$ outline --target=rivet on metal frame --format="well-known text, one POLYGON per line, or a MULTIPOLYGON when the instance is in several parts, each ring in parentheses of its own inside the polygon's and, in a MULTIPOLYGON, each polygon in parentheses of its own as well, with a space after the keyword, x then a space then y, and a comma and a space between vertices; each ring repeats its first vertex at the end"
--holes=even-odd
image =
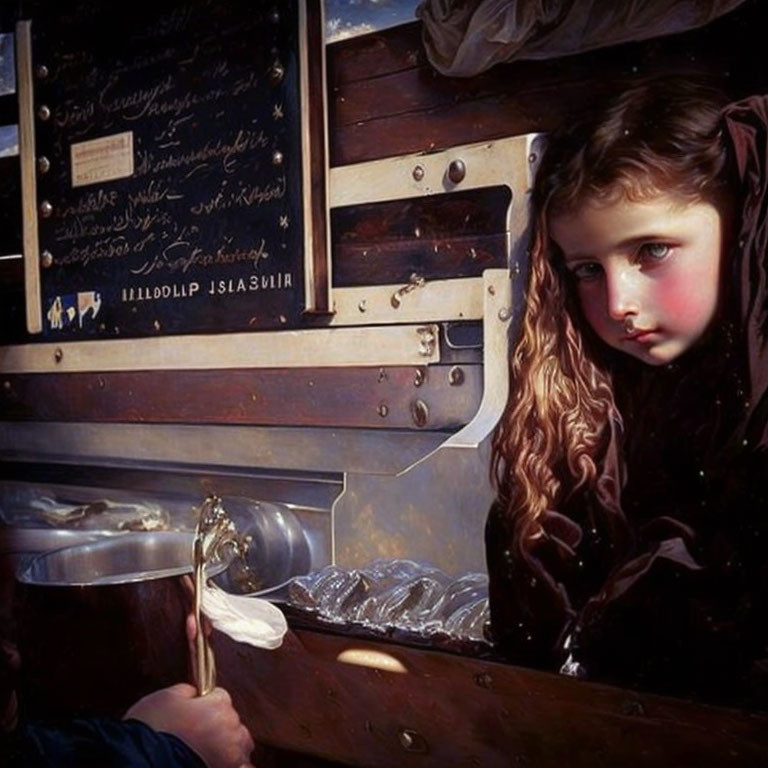
POLYGON ((43 218, 49 218, 53 212, 53 206, 49 201, 45 200, 40 203, 40 213, 43 218))
POLYGON ((273 152, 272 161, 273 165, 278 166, 282 165, 284 158, 283 153, 277 150, 273 152))
POLYGON ((52 266, 54 261, 52 253, 48 250, 42 250, 40 257, 41 266, 46 269, 52 266))
POLYGON ((45 156, 40 156, 37 161, 37 169, 40 174, 44 174, 48 173, 51 167, 50 160, 45 156))
POLYGON ((511 318, 512 314, 509 308, 503 307, 498 311, 498 317, 500 321, 505 322, 511 318))
POLYGON ((429 414, 429 409, 427 404, 421 399, 416 399, 411 405, 411 413, 413 421, 418 427, 423 427, 427 425, 429 414))
POLYGON ((465 379, 465 375, 463 369, 458 366, 453 366, 449 372, 449 384, 452 386, 459 386, 463 383, 465 379))
POLYGON ((415 730, 406 728, 400 728, 398 732, 398 738, 401 745, 406 751, 414 753, 425 754, 428 752, 428 745, 424 737, 415 730))
POLYGON ((416 165, 413 169, 412 174, 414 180, 418 182, 422 181, 425 175, 424 167, 420 165, 416 165))
POLYGON ((384 418, 388 415, 389 411, 388 407, 385 403, 381 403, 378 407, 377 411, 380 417, 384 418))
POLYGON ((51 112, 50 108, 46 105, 41 105, 38 109, 37 113, 38 117, 41 121, 45 121, 49 120, 51 116, 51 112))
POLYGON ((413 382, 415 387, 420 387, 424 384, 426 377, 426 371, 424 367, 420 367, 415 369, 414 382, 413 382))
POLYGON ((455 159, 449 164, 448 173, 448 177, 452 183, 457 184, 464 180, 466 173, 466 165, 462 159, 455 159))
POLYGON ((57 363, 61 362, 63 358, 63 350, 60 348, 56 348, 54 351, 54 361, 57 363))
POLYGON ((49 70, 47 66, 43 64, 39 64, 35 69, 35 73, 37 78, 41 80, 46 79, 49 75, 49 70))

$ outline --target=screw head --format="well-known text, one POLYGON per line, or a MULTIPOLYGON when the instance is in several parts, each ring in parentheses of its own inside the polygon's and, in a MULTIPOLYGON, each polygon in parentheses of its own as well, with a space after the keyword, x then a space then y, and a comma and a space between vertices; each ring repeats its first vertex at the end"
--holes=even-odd
POLYGON ((455 366, 450 369, 449 374, 449 384, 452 386, 459 386, 463 383, 465 379, 465 375, 463 370, 460 366, 455 366))
POLYGON ((454 159, 450 164, 448 170, 448 176, 451 182, 457 184, 464 180, 466 173, 466 166, 463 160, 459 159, 454 159))
POLYGON ((425 427, 428 421, 429 411, 427 404, 423 400, 419 399, 413 402, 411 408, 411 413, 413 421, 417 427, 425 427))

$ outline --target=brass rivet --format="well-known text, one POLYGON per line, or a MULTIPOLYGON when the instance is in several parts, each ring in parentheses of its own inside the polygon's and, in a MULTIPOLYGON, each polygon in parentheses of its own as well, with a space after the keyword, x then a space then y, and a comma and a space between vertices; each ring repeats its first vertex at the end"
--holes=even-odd
POLYGON ((57 363, 61 362, 63 358, 63 350, 60 348, 56 348, 54 352, 54 361, 57 363))
POLYGON ((424 168, 420 165, 416 165, 412 171, 412 175, 415 181, 419 181, 423 180, 425 173, 424 168))
POLYGON ((38 109, 37 113, 38 117, 41 121, 45 121, 49 120, 51 116, 51 112, 50 108, 46 105, 41 105, 38 109))
POLYGON ((51 164, 48 158, 44 156, 40 156, 37 161, 37 169, 40 174, 46 174, 50 170, 51 164))
POLYGON ((466 173, 466 166, 463 160, 459 159, 454 159, 450 164, 448 170, 448 176, 451 182, 457 184, 464 180, 466 173))
POLYGON ((45 200, 40 203, 40 213, 43 218, 49 218, 53 212, 53 206, 49 201, 45 200))
POLYGON ((46 269, 52 266, 54 260, 51 252, 47 250, 43 250, 40 257, 41 266, 46 269))

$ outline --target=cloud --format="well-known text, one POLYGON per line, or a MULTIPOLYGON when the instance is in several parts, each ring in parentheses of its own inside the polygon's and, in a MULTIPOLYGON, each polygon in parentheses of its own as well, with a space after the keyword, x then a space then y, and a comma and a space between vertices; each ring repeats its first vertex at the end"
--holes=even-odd
POLYGON ((373 24, 365 23, 353 24, 349 22, 344 22, 338 17, 333 19, 328 19, 326 23, 326 42, 328 43, 368 33, 373 31, 377 28, 373 24))

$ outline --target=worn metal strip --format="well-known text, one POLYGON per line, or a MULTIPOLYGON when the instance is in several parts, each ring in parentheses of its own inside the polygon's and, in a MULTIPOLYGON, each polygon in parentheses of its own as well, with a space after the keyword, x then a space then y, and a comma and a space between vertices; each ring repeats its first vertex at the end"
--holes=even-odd
POLYGON ((334 289, 333 296, 335 313, 331 325, 365 325, 389 323, 402 323, 469 320, 481 319, 483 315, 483 277, 427 281, 414 280, 409 283, 398 285, 365 286, 334 289))
POLYGON ((36 187, 34 105, 32 59, 31 21, 19 21, 16 26, 17 67, 19 112, 19 144, 21 179, 26 324, 29 334, 36 334, 42 332, 42 305, 40 283, 39 250, 37 216, 37 191, 36 187))
MULTIPOLYGON (((429 154, 413 154, 337 167, 330 169, 330 206, 335 207, 403 199, 496 185, 505 185, 512 188, 514 197, 527 190, 530 144, 536 134, 529 134, 456 147, 429 154), (459 181, 452 181, 449 174, 453 163, 463 163, 464 174, 459 181)), ((454 178, 458 179, 461 174, 454 170, 454 178)))
POLYGON ((205 370, 221 368, 276 368, 346 366, 424 365, 440 361, 439 330, 436 324, 385 327, 338 328, 217 335, 182 336, 78 342, 59 344, 45 343, 0 347, 0 373, 91 372, 157 370, 205 370))

